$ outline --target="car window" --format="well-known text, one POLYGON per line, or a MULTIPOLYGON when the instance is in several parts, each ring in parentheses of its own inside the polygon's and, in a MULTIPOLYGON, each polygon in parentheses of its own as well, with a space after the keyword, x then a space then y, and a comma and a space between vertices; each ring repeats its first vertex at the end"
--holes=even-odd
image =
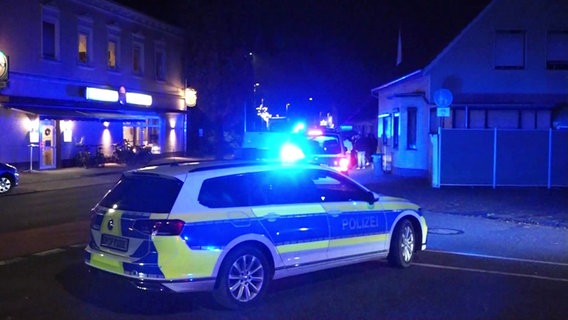
POLYGON ((358 185, 338 174, 327 170, 311 170, 309 173, 318 193, 318 195, 322 202, 353 201, 367 201, 369 196, 367 190, 362 188, 358 185))
POLYGON ((203 183, 198 196, 198 202, 207 207, 214 208, 291 204, 348 201, 366 201, 368 197, 368 191, 340 175, 327 170, 290 168, 286 169, 257 172, 224 176, 206 179, 203 183))
POLYGON ((281 204, 308 203, 319 202, 316 188, 309 176, 305 174, 305 170, 297 169, 284 169, 280 170, 262 172, 255 175, 254 184, 261 194, 265 195, 267 204, 281 204))
POLYGON ((198 196, 198 202, 205 206, 212 208, 222 208, 248 206, 250 202, 249 197, 250 188, 248 188, 247 178, 247 174, 238 174, 234 175, 230 175, 212 178, 204 180, 198 196))
POLYGON ((167 178, 155 175, 140 174, 135 176, 131 175, 122 177, 109 193, 101 200, 100 205, 106 207, 120 210, 159 213, 169 213, 181 189, 183 182, 173 177, 167 178))
POLYGON ((212 208, 222 208, 248 206, 257 206, 281 204, 321 202, 320 201, 316 188, 309 176, 305 174, 303 170, 282 169, 284 170, 265 171, 211 178, 204 181, 200 190, 198 200, 202 205, 212 208))

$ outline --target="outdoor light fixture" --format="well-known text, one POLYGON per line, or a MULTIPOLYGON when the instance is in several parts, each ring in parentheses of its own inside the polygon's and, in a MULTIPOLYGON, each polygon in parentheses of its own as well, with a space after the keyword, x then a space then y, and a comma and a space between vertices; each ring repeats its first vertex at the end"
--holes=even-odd
POLYGON ((186 87, 185 90, 184 95, 185 93, 185 102, 187 107, 194 107, 196 106, 197 98, 197 91, 194 89, 190 87, 186 87))

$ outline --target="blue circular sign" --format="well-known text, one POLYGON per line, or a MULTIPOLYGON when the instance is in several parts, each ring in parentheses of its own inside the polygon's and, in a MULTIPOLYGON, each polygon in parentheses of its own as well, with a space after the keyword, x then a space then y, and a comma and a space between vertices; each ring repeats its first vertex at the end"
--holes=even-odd
POLYGON ((453 100, 453 96, 450 90, 444 88, 440 89, 439 89, 434 92, 434 100, 435 104, 439 107, 446 107, 450 106, 453 100))

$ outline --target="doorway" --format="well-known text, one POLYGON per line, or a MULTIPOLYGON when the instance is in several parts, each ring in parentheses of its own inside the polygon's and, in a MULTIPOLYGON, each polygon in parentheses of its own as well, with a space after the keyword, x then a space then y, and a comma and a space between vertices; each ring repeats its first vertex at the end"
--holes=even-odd
POLYGON ((54 169, 56 166, 56 150, 57 140, 55 121, 53 120, 42 120, 40 123, 40 149, 39 170, 54 169))

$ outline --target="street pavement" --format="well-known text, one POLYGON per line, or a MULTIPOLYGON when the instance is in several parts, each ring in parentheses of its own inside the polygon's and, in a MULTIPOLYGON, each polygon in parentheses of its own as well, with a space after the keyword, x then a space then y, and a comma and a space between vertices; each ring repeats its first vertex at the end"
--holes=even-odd
MULTIPOLYGON (((384 194, 406 198, 421 205, 430 227, 428 249, 433 250, 441 250, 478 255, 510 256, 520 259, 551 261, 568 263, 568 188, 547 189, 543 188, 529 188, 451 187, 433 188, 427 179, 414 177, 406 177, 374 172, 372 167, 351 171, 349 176, 375 191, 384 194), (531 246, 533 250, 527 250, 527 246, 531 246)), ((21 172, 20 185, 13 190, 9 196, 25 193, 71 188, 99 184, 110 184, 118 180, 122 172, 134 168, 116 164, 107 164, 100 168, 69 168, 43 171, 21 172)), ((196 158, 177 158, 176 160, 200 161, 196 158)), ((166 162, 173 159, 161 159, 166 162)))

